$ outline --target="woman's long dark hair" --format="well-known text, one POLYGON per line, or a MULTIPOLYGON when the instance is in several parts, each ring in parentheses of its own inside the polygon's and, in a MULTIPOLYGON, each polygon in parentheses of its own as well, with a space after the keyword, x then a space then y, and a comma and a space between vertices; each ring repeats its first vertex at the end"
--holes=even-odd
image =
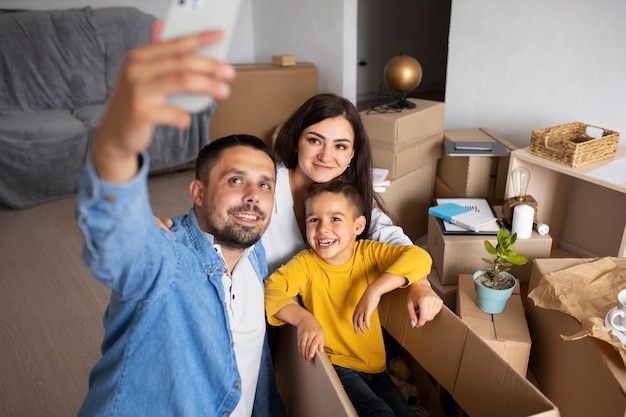
POLYGON ((298 164, 298 158, 297 149, 300 136, 305 129, 328 118, 342 116, 351 124, 354 134, 354 156, 343 174, 347 177, 356 185, 364 199, 364 211, 367 222, 367 226, 357 239, 368 238, 370 234, 371 218, 372 211, 375 206, 384 211, 384 206, 377 194, 373 191, 372 178, 372 155, 370 143, 357 109, 349 100, 334 94, 325 93, 313 96, 300 106, 298 110, 292 114, 279 131, 274 144, 274 152, 278 161, 283 163, 289 169, 295 168, 298 164))

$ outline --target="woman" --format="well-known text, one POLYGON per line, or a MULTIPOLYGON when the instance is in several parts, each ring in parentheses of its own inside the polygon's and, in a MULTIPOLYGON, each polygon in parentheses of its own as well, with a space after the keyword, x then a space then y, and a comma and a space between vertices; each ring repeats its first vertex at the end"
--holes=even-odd
MULTIPOLYGON (((274 150, 277 160, 281 163, 278 167, 274 209, 270 224, 262 238, 266 252, 269 271, 273 271, 285 263, 306 246, 304 234, 304 193, 312 182, 327 182, 341 175, 346 175, 357 185, 366 202, 365 210, 367 226, 359 238, 366 238, 392 244, 413 245, 411 239, 405 235, 400 227, 395 226, 385 211, 382 202, 373 190, 372 181, 372 161, 370 144, 358 111, 350 101, 333 94, 318 94, 305 102, 287 121, 280 130, 275 141, 274 150)), ((428 280, 423 279, 410 286, 407 302, 411 324, 420 326, 433 319, 443 306, 442 301, 433 291, 428 280)))

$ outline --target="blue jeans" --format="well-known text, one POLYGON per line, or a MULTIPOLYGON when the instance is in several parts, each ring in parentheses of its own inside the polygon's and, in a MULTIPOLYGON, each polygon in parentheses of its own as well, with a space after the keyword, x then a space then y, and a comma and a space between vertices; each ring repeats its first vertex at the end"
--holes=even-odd
POLYGON ((407 402, 402 394, 391 379, 387 371, 376 374, 369 374, 334 365, 336 371, 348 396, 356 410, 359 417, 415 417, 415 415, 409 407, 407 402))

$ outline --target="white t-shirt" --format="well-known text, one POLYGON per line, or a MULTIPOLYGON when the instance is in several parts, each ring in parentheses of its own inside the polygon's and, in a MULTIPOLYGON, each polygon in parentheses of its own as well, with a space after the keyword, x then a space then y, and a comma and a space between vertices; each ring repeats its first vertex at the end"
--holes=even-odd
MULTIPOLYGON (((225 302, 228 313, 231 331, 233 336, 234 350, 238 368, 242 383, 242 397, 230 417, 250 417, 252 413, 259 372, 266 327, 264 305, 264 292, 259 279, 249 260, 248 255, 250 248, 244 251, 238 263, 233 271, 227 271, 222 278, 225 296, 225 302)), ((214 244, 215 249, 221 255, 220 246, 214 244)))

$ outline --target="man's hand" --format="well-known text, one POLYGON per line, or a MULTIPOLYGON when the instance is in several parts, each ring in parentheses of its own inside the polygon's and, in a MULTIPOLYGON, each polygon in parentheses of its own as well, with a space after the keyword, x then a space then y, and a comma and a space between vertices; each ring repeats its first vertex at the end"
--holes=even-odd
POLYGON ((159 227, 168 232, 171 236, 175 237, 174 233, 171 230, 171 229, 173 225, 172 221, 168 218, 164 218, 162 219, 156 216, 152 216, 155 222, 159 227))
POLYGON ((412 327, 416 327, 422 326, 435 317, 439 313, 443 306, 443 302, 439 296, 435 293, 426 277, 425 277, 409 286, 409 292, 407 296, 407 305, 409 317, 412 327))
MULTIPOLYGON (((94 163, 100 177, 107 181, 121 182, 132 178, 138 169, 137 155, 149 146, 156 125, 169 125, 184 129, 190 125, 191 117, 188 113, 167 103, 167 97, 172 94, 186 92, 207 94, 218 100, 226 98, 230 93, 229 83, 235 76, 235 69, 227 64, 195 53, 197 48, 219 42, 223 36, 222 31, 213 31, 165 42, 156 42, 132 50, 128 53, 115 90, 110 99, 108 108, 96 133, 94 149, 94 163)), ((160 25, 156 23, 153 38, 158 34, 160 25)))

